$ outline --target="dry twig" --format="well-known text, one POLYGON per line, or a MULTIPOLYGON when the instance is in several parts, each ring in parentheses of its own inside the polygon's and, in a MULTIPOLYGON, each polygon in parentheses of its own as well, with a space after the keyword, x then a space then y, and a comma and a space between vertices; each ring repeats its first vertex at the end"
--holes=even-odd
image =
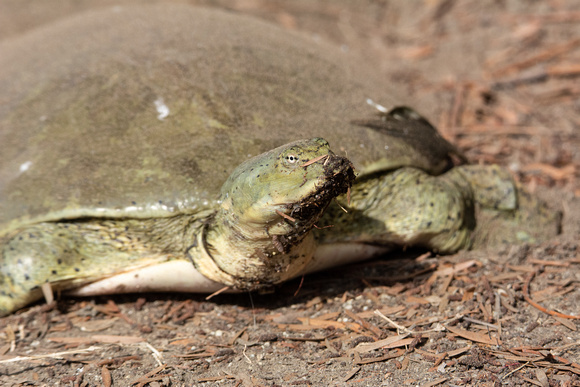
POLYGON ((543 312, 552 316, 569 319, 580 319, 580 316, 576 316, 563 314, 559 312, 547 309, 542 306, 533 300, 532 299, 529 293, 529 286, 536 273, 535 271, 529 274, 524 283, 523 290, 523 296, 526 301, 531 305, 537 309, 543 312))

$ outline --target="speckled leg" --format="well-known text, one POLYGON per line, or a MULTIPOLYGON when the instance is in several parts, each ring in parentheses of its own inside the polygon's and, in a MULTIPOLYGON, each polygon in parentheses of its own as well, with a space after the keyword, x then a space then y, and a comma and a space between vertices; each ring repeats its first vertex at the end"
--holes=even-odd
POLYGON ((77 256, 77 243, 72 239, 59 237, 59 235, 70 235, 69 231, 56 224, 45 223, 29 227, 5 238, 2 243, 0 270, 0 314, 4 315, 20 308, 42 297, 41 285, 46 282, 54 283, 53 289, 67 288, 66 281, 72 279, 71 273, 80 273, 86 258, 77 256))
POLYGON ((40 223, 16 232, 0 241, 0 315, 5 315, 41 298, 42 294, 41 287, 43 283, 50 282, 53 291, 61 291, 107 277, 111 274, 130 270, 167 259, 168 255, 163 246, 155 243, 155 234, 147 235, 138 229, 130 229, 132 222, 110 221, 100 222, 40 223))
POLYGON ((546 205, 516 185, 508 171, 498 166, 487 166, 471 165, 456 167, 440 176, 433 176, 414 168, 402 168, 385 175, 361 180, 353 186, 350 206, 343 197, 339 202, 350 211, 346 214, 336 206, 331 206, 328 215, 323 219, 322 226, 334 226, 318 231, 321 243, 332 243, 338 241, 362 242, 375 244, 420 245, 442 253, 450 253, 463 248, 492 246, 505 242, 511 243, 546 239, 558 233, 559 214, 548 209, 546 205))
POLYGON ((321 230, 320 237, 325 244, 335 241, 347 241, 408 246, 413 245, 424 246, 437 251, 452 252, 469 245, 471 231, 474 227, 474 214, 472 194, 468 184, 459 184, 447 177, 434 177, 418 169, 408 167, 399 169, 388 174, 363 180, 355 184, 352 189, 350 205, 347 205, 345 198, 341 198, 341 204, 348 208, 348 213, 341 212, 336 206, 330 210, 322 225, 332 225, 333 227, 321 230))
MULTIPOLYGON (((420 170, 412 168, 403 168, 381 178, 375 185, 373 189, 377 198, 364 212, 369 216, 383 221, 386 229, 399 245, 415 245, 424 246, 439 252, 452 252, 469 245, 470 232, 475 226, 473 197, 469 186, 449 176, 434 177, 420 170)), ((352 195, 354 204, 358 195, 352 195)))

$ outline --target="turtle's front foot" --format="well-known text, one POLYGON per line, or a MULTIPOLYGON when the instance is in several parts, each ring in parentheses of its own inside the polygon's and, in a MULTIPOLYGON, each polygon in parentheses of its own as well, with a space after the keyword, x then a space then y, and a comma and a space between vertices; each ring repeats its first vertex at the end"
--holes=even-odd
POLYGON ((337 241, 406 246, 421 246, 440 253, 452 253, 460 249, 491 247, 504 243, 540 242, 559 233, 560 213, 548 209, 545 204, 525 191, 514 182, 509 172, 498 166, 485 166, 471 165, 456 167, 440 176, 432 176, 416 168, 406 167, 381 176, 372 176, 355 183, 352 189, 350 206, 343 197, 341 204, 349 209, 348 215, 332 209, 322 225, 334 225, 327 231, 323 230, 321 240, 326 243, 337 241))
POLYGON ((41 288, 42 282, 36 281, 34 274, 34 262, 43 258, 41 255, 36 255, 34 251, 27 251, 27 249, 21 249, 20 246, 28 247, 27 240, 36 237, 31 233, 20 233, 11 238, 0 239, 0 316, 5 316, 41 298, 42 296, 41 288))
POLYGON ((468 188, 452 180, 430 175, 419 169, 407 167, 399 169, 372 182, 375 198, 372 205, 365 210, 368 215, 377 219, 381 219, 394 242, 403 246, 421 246, 442 253, 451 253, 470 246, 471 240, 471 231, 475 228, 474 207, 471 193, 468 188))
MULTIPOLYGON (((6 315, 42 298, 41 286, 45 283, 51 282, 62 277, 62 266, 63 260, 61 255, 63 251, 73 250, 62 244, 52 243, 59 239, 54 237, 49 228, 57 227, 53 224, 45 224, 41 223, 18 231, 9 236, 0 239, 0 316, 6 315)), ((56 291, 61 288, 52 286, 56 291)))
POLYGON ((441 253, 451 253, 470 246, 471 240, 471 231, 475 228, 473 203, 471 192, 458 185, 452 180, 432 176, 416 168, 406 167, 381 176, 372 176, 355 183, 352 188, 350 205, 345 198, 340 198, 341 205, 348 208, 348 214, 331 206, 323 220, 319 238, 323 243, 343 242, 360 243, 379 245, 422 246, 441 253))

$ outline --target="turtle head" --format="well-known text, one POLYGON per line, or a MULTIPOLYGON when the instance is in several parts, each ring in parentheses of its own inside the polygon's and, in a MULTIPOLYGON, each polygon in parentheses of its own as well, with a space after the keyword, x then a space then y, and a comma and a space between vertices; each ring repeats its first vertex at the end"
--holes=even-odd
POLYGON ((346 192, 354 180, 353 167, 348 159, 335 155, 330 149, 328 142, 320 137, 290 143, 257 156, 241 164, 230 176, 221 189, 221 208, 231 215, 231 220, 247 237, 256 238, 294 233, 299 229, 310 229, 333 198, 346 192))
POLYGON ((352 165, 348 159, 334 154, 325 140, 320 137, 294 142, 269 151, 244 162, 233 172, 222 187, 220 195, 220 207, 211 222, 207 226, 203 243, 205 256, 196 263, 196 267, 207 277, 238 288, 253 288, 281 282, 298 274, 311 259, 316 248, 313 238, 309 232, 334 197, 347 192, 355 177, 352 165))

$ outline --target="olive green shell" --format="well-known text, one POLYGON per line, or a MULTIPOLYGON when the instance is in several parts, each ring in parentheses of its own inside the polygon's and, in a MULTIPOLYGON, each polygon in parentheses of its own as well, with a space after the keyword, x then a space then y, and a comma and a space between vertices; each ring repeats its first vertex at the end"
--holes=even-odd
POLYGON ((359 172, 394 168, 401 165, 414 165, 436 173, 450 149, 415 135, 411 124, 384 130, 355 125, 351 121, 376 117, 376 111, 365 102, 368 97, 387 107, 395 106, 397 98, 389 95, 385 80, 373 78, 339 49, 249 17, 180 5, 133 7, 117 7, 76 16, 0 43, 0 235, 30 222, 90 216, 135 217, 169 216, 173 213, 212 210, 220 187, 234 168, 249 157, 298 139, 318 136, 327 139, 335 152, 349 156, 359 172))

